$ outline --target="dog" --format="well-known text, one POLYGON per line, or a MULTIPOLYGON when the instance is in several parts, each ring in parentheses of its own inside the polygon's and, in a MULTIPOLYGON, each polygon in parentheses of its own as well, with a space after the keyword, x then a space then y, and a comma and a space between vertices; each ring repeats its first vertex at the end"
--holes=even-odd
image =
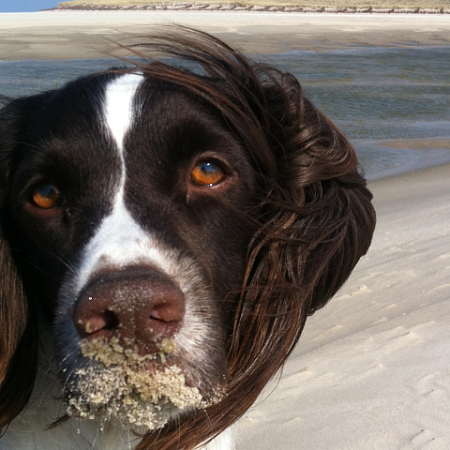
POLYGON ((353 147, 335 125, 305 96, 296 78, 271 66, 256 63, 213 36, 183 28, 153 38, 135 53, 148 58, 133 65, 78 78, 59 89, 9 101, 0 111, 0 260, 2 281, 0 303, 0 449, 5 450, 72 450, 76 449, 135 450, 231 450, 234 446, 231 426, 250 408, 266 384, 282 367, 301 334, 306 318, 324 305, 344 283, 361 256, 368 251, 375 224, 375 211, 353 147), (155 50, 173 58, 150 58, 155 50))

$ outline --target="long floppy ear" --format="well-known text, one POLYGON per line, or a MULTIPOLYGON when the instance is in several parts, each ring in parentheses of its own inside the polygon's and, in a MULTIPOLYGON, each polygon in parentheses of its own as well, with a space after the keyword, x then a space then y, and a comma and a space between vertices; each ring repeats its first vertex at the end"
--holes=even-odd
POLYGON ((324 306, 344 283, 361 257, 368 251, 376 223, 376 215, 371 202, 372 198, 358 164, 355 150, 340 130, 304 96, 300 83, 292 76, 267 67, 266 84, 263 88, 263 107, 256 113, 266 131, 266 138, 273 155, 275 168, 266 183, 267 196, 261 201, 261 215, 266 219, 255 235, 250 252, 246 291, 242 297, 236 327, 241 330, 238 335, 262 336, 247 346, 245 338, 234 346, 234 361, 244 358, 249 362, 258 355, 261 362, 265 361, 264 352, 268 350, 267 363, 272 365, 275 359, 282 363, 298 340, 307 316, 324 306), (270 348, 264 343, 270 339, 270 348))
POLYGON ((14 419, 28 402, 33 387, 37 365, 37 343, 32 316, 23 287, 22 278, 14 257, 10 239, 14 228, 9 212, 9 189, 10 177, 16 154, 16 149, 20 142, 20 138, 27 128, 32 112, 42 101, 42 96, 37 96, 13 101, 0 109, 0 279, 0 428, 4 427, 14 419))
POLYGON ((286 74, 281 81, 285 93, 284 98, 271 87, 268 91, 267 100, 271 114, 271 134, 272 148, 279 152, 278 183, 269 202, 272 206, 272 219, 268 226, 269 231, 263 240, 269 239, 271 251, 277 248, 278 258, 277 267, 283 267, 276 277, 277 283, 291 285, 302 299, 302 312, 312 314, 326 303, 344 283, 361 257, 368 251, 376 223, 376 215, 371 201, 373 196, 368 190, 354 149, 345 136, 327 116, 318 110, 312 102, 304 96, 298 81, 286 74))
POLYGON ((356 154, 350 143, 331 121, 304 96, 300 85, 294 77, 271 68, 261 68, 265 76, 258 97, 256 115, 265 131, 267 142, 274 159, 271 167, 266 166, 263 178, 266 196, 262 198, 260 208, 261 226, 255 235, 250 249, 246 285, 239 304, 230 351, 232 378, 232 385, 229 396, 239 408, 238 414, 242 414, 251 404, 268 381, 280 368, 300 337, 307 317, 325 304, 345 282, 359 259, 369 248, 376 221, 371 194, 366 187, 366 182, 359 170, 356 154), (244 391, 249 393, 243 401, 238 398, 244 391))

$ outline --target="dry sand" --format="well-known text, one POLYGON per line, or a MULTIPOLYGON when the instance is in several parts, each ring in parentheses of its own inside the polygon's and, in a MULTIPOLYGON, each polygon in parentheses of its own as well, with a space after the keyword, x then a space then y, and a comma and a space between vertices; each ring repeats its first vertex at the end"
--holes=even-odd
POLYGON ((245 51, 266 53, 300 49, 340 48, 350 44, 357 45, 450 45, 450 15, 394 14, 355 14, 289 13, 202 11, 53 11, 49 12, 14 14, 0 14, 0 60, 77 58, 100 57, 118 48, 107 39, 123 43, 136 42, 135 35, 143 36, 158 26, 176 23, 194 27, 213 33, 245 51))
MULTIPOLYGON (((299 345, 289 361, 275 391, 267 398, 275 383, 241 422, 238 450, 449 450, 450 443, 450 164, 372 183, 378 217, 378 225, 372 247, 344 287, 328 305, 309 320, 299 345)), ((303 48, 322 48, 344 46, 350 43, 366 45, 450 45, 450 16, 352 15, 239 13, 141 12, 53 12, 30 14, 0 14, 0 59, 99 57, 110 50, 104 38, 123 40, 125 32, 143 34, 157 24, 180 23, 213 32, 248 51, 279 51, 303 48)))
POLYGON ((371 183, 379 220, 373 243, 367 256, 362 259, 349 280, 329 305, 310 318, 300 342, 288 363, 275 391, 247 414, 241 423, 240 450, 448 450, 450 446, 450 164, 371 183))

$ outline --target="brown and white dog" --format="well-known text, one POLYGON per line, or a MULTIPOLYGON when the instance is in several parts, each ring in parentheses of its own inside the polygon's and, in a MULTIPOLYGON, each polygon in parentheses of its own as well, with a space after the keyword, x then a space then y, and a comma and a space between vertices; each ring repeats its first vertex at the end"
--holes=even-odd
POLYGON ((250 407, 268 381, 279 371, 300 335, 307 317, 325 304, 343 284, 361 256, 368 251, 376 219, 364 178, 360 174, 354 149, 335 125, 306 98, 294 76, 252 61, 212 36, 182 28, 175 34, 161 36, 147 45, 177 58, 175 64, 160 60, 82 77, 57 90, 11 101, 0 110, 0 265, 1 269, 0 316, 0 449, 5 450, 177 450, 229 450, 234 447, 230 427, 250 407))

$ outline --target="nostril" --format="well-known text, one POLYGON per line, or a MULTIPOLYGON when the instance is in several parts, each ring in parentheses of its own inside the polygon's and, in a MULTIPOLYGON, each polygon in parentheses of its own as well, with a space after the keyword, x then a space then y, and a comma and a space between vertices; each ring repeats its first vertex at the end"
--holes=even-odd
POLYGON ((147 341, 151 339, 151 335, 158 336, 162 338, 172 337, 180 328, 184 317, 185 311, 183 296, 180 291, 169 286, 160 287, 159 294, 159 300, 154 301, 148 316, 149 322, 146 323, 142 322, 137 333, 142 340, 147 341))
POLYGON ((105 311, 101 311, 96 314, 90 315, 89 317, 83 318, 82 317, 78 320, 77 327, 83 334, 92 335, 102 330, 110 331, 119 329, 119 321, 116 315, 113 311, 107 310, 105 311))
POLYGON ((114 312, 108 310, 103 313, 103 316, 105 324, 103 328, 103 329, 108 330, 115 330, 119 328, 119 322, 118 318, 114 312))
POLYGON ((182 319, 182 315, 185 310, 178 312, 175 307, 169 306, 164 305, 159 307, 153 308, 150 314, 150 319, 166 323, 174 322, 178 322, 182 319))
POLYGON ((150 315, 150 319, 153 320, 161 322, 167 322, 161 318, 157 311, 153 311, 150 315))
POLYGON ((185 313, 185 307, 182 293, 175 287, 166 285, 154 290, 155 297, 151 305, 151 309, 149 311, 149 316, 151 320, 166 323, 178 323, 182 321, 185 313))

